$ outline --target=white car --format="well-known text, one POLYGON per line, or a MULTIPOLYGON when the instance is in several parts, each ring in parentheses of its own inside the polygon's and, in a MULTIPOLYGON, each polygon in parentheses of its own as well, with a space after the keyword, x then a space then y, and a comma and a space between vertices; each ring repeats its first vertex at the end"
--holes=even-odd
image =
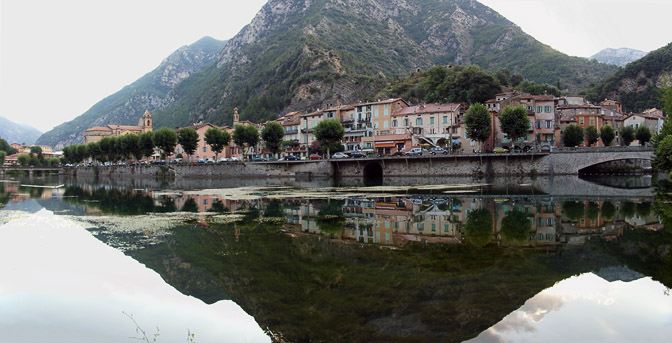
POLYGON ((230 160, 227 158, 220 158, 217 160, 217 164, 218 163, 228 162, 230 160))
POLYGON ((348 158, 349 156, 341 152, 337 152, 332 155, 332 158, 337 159, 344 158, 348 158))

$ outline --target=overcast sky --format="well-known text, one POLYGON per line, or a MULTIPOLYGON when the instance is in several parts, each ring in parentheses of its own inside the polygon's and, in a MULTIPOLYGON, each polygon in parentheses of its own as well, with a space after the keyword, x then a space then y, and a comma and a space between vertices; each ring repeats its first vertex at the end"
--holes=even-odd
MULTIPOLYGON (((251 20, 266 0, 194 0, 186 1, 164 0, 0 0, 0 115, 12 121, 26 123, 43 131, 79 116, 97 102, 119 90, 158 66, 163 59, 181 46, 190 44, 207 35, 217 39, 229 39, 251 20)), ((587 57, 606 47, 626 47, 649 51, 659 48, 672 41, 666 16, 672 13, 672 0, 479 0, 503 15, 540 41, 570 55, 587 57)))

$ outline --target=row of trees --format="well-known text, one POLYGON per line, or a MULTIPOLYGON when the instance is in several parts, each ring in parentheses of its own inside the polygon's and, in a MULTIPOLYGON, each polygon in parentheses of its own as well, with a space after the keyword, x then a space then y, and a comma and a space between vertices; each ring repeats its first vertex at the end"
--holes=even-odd
MULTIPOLYGON (((616 136, 615 130, 609 125, 605 125, 601 127, 599 132, 594 126, 590 126, 585 129, 575 124, 571 124, 564 130, 562 140, 564 145, 568 147, 572 147, 580 145, 585 142, 587 146, 597 143, 598 139, 602 139, 603 143, 607 146, 611 145, 616 136)), ((482 144, 486 140, 492 135, 491 117, 487 108, 483 105, 478 103, 471 106, 464 117, 467 137, 473 140, 478 141, 482 144)), ((526 110, 523 106, 518 106, 514 107, 506 107, 499 116, 501 130, 513 141, 525 137, 530 126, 530 122, 526 110)), ((652 135, 647 126, 641 126, 635 131, 632 127, 626 126, 619 131, 623 145, 628 146, 636 139, 643 145, 652 140, 652 135)))
MULTIPOLYGON (((615 131, 610 125, 603 125, 600 129, 599 134, 597 129, 591 125, 585 129, 575 124, 571 124, 564 130, 562 138, 563 144, 567 147, 574 147, 584 143, 588 146, 597 143, 600 138, 605 146, 610 146, 617 135, 615 131)), ((641 126, 636 130, 629 126, 624 126, 619 132, 623 146, 629 146, 636 138, 642 145, 651 141, 652 135, 647 126, 641 126)))

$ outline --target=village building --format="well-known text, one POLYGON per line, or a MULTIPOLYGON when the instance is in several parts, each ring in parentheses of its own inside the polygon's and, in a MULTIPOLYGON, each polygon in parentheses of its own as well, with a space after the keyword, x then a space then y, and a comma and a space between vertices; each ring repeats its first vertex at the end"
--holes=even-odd
POLYGON ((112 125, 108 125, 100 127, 93 127, 84 131, 84 144, 96 142, 106 137, 118 137, 127 134, 132 134, 130 133, 139 134, 145 132, 152 131, 152 117, 149 111, 147 109, 139 120, 137 126, 112 125))

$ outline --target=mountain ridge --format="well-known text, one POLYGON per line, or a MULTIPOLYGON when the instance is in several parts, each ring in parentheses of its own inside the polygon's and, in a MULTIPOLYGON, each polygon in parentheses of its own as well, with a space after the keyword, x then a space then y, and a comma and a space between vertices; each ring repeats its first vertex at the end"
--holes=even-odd
POLYGON ((45 133, 37 140, 39 144, 51 145, 57 149, 73 144, 82 143, 83 139, 83 131, 91 127, 113 124, 128 125, 136 125, 139 118, 148 110, 152 113, 172 103, 174 99, 170 96, 170 91, 190 76, 211 64, 217 54, 226 43, 206 36, 189 45, 182 46, 162 61, 159 66, 117 92, 108 96, 95 104, 83 114, 68 122, 64 123, 45 133))
POLYGON ((10 144, 15 143, 31 145, 35 143, 35 142, 42 133, 42 132, 25 123, 15 123, 4 117, 0 116, 0 137, 10 144))
POLYGON ((438 64, 477 64, 492 71, 502 66, 523 74, 529 79, 540 83, 559 84, 576 92, 616 71, 617 67, 563 54, 537 41, 495 11, 475 1, 469 0, 436 1, 396 0, 390 3, 374 0, 331 1, 327 0, 270 0, 258 13, 252 21, 233 37, 218 56, 218 63, 196 76, 199 82, 185 83, 175 89, 176 104, 159 112, 154 123, 171 127, 201 121, 230 126, 234 106, 242 109, 241 118, 256 121, 273 119, 284 112, 297 110, 308 111, 331 104, 348 103, 369 99, 392 78, 405 76, 417 69, 425 69, 438 64))
POLYGON ((626 48, 620 48, 616 49, 610 48, 606 48, 588 58, 590 59, 594 59, 600 62, 610 64, 616 65, 621 67, 625 67, 629 63, 637 60, 645 56, 647 52, 634 49, 626 48))

